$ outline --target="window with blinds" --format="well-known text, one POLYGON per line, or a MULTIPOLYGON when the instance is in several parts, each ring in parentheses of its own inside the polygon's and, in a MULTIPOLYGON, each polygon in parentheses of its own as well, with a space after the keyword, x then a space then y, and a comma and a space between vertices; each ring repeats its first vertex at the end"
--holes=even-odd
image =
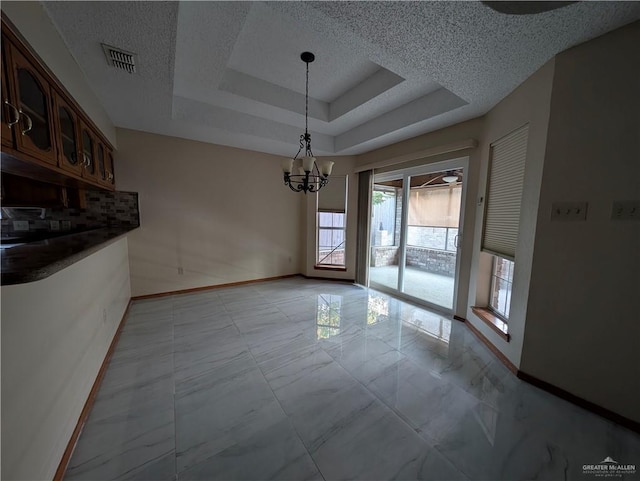
POLYGON ((317 237, 318 235, 316 258, 316 266, 345 267, 346 231, 346 207, 347 185, 347 176, 334 175, 330 177, 329 183, 317 192, 317 237))
POLYGON ((514 261, 518 234, 528 135, 528 125, 526 125, 491 144, 490 155, 489 178, 486 196, 486 204, 482 245, 483 251, 514 261))

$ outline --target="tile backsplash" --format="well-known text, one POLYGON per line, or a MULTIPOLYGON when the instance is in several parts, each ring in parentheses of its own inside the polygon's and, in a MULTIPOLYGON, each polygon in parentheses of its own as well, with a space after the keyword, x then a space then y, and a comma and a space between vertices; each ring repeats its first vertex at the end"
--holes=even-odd
POLYGON ((138 194, 134 192, 85 191, 85 202, 86 208, 81 209, 73 208, 24 208, 16 207, 2 208, 2 217, 1 224, 3 237, 25 235, 32 233, 76 231, 102 227, 129 226, 139 226, 138 194))

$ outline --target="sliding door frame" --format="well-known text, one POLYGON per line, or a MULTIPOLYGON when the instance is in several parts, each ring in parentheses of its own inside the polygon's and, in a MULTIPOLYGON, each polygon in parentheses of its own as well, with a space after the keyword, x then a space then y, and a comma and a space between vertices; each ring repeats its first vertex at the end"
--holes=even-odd
POLYGON ((371 281, 371 275, 367 276, 369 280, 369 287, 392 294, 396 296, 431 309, 451 315, 456 311, 460 273, 460 253, 462 242, 466 200, 469 156, 447 160, 378 174, 374 173, 371 185, 372 192, 376 183, 402 179, 402 207, 400 233, 398 261, 398 281, 395 289, 371 281), (410 196, 410 177, 455 169, 463 169, 463 177, 458 229, 458 241, 456 247, 456 260, 453 299, 451 307, 447 308, 404 293, 404 275, 406 264, 408 221, 408 208, 410 196))

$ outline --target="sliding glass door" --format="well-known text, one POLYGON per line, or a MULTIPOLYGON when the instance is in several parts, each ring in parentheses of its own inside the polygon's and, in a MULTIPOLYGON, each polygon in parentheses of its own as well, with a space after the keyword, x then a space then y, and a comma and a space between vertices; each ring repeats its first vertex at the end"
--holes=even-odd
POLYGON ((458 159, 431 166, 375 175, 372 196, 371 251, 369 270, 370 286, 382 290, 391 291, 443 311, 452 311, 455 299, 460 234, 461 208, 463 204, 463 182, 466 159, 458 159))

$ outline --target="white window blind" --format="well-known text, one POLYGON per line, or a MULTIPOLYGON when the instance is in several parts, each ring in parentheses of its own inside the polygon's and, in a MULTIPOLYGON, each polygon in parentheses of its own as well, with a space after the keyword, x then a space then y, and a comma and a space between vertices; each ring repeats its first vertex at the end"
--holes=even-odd
POLYGON ((482 246, 483 250, 503 257, 510 260, 514 260, 518 234, 526 155, 528 135, 528 124, 491 144, 490 154, 489 179, 486 197, 486 205, 482 246))
POLYGON ((347 177, 343 175, 329 176, 329 183, 318 191, 318 212, 325 212, 344 213, 345 211, 346 199, 346 181, 347 177))

